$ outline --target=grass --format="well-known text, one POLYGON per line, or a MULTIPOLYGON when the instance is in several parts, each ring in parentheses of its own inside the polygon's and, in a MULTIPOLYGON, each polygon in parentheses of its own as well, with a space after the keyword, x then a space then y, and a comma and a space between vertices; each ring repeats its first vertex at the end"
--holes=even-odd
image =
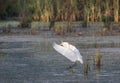
POLYGON ((16 26, 20 23, 17 21, 0 21, 0 27, 11 25, 14 26, 16 26))
MULTIPOLYGON (((19 21, 0 21, 0 26, 5 26, 10 24, 11 25, 15 26, 19 24, 19 21)), ((33 21, 32 24, 32 26, 45 25, 49 25, 49 22, 45 22, 33 21)), ((66 21, 62 21, 64 22, 55 22, 55 25, 65 25, 69 22, 66 21)), ((74 21, 76 22, 72 22, 72 24, 82 24, 84 22, 80 21, 74 21)), ((103 22, 93 22, 95 23, 89 22, 89 24, 101 24, 102 23, 103 25, 103 22)), ((112 21, 111 23, 113 23, 112 21)))

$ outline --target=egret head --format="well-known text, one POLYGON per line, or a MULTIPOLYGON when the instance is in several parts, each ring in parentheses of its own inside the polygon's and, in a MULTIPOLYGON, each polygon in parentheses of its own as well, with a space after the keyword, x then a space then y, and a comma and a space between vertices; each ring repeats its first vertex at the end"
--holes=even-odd
POLYGON ((69 43, 67 42, 61 42, 61 44, 60 45, 65 47, 69 45, 69 43))

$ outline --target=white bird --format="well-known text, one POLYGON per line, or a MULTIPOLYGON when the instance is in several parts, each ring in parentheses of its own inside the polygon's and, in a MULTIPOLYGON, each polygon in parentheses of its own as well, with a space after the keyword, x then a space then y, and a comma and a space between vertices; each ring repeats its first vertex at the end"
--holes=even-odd
POLYGON ((55 43, 53 43, 53 48, 58 52, 64 56, 71 61, 74 62, 78 61, 82 64, 83 64, 83 60, 81 55, 79 51, 76 47, 72 45, 67 42, 63 42, 59 45, 55 43))

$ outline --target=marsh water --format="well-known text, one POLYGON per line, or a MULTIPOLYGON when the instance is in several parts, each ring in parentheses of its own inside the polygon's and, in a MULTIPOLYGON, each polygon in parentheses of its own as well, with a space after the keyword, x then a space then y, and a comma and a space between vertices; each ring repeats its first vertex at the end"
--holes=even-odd
POLYGON ((118 36, 112 37, 114 36, 96 37, 51 37, 31 36, 1 36, 0 39, 0 83, 119 83, 120 81, 120 37, 118 36), (55 42, 59 44, 61 41, 65 41, 69 42, 74 45, 79 49, 81 54, 83 57, 84 62, 88 62, 90 69, 86 75, 84 72, 84 64, 82 65, 78 62, 76 66, 71 69, 67 69, 67 67, 73 64, 73 63, 57 52, 52 48, 52 43, 55 42), (93 58, 96 53, 96 49, 100 50, 99 51, 99 53, 102 58, 101 59, 101 67, 97 67, 95 66, 93 58), (96 47, 97 44, 97 48, 96 47))

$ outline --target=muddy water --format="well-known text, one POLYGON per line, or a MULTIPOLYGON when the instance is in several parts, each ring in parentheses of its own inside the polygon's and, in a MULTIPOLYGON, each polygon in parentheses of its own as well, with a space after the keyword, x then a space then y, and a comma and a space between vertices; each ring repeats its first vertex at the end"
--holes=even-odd
POLYGON ((93 58, 95 54, 96 50, 96 46, 95 45, 94 40, 88 37, 84 38, 76 38, 72 37, 66 38, 42 38, 38 36, 36 37, 8 36, 4 36, 6 37, 0 37, 0 83, 115 83, 113 82, 119 83, 120 79, 120 48, 119 44, 120 42, 117 36, 113 38, 111 37, 106 40, 104 37, 100 39, 101 38, 96 39, 96 41, 99 45, 99 52, 102 58, 101 59, 101 67, 99 68, 95 66, 93 58), (66 41, 71 43, 77 47, 80 51, 83 57, 84 61, 88 60, 88 63, 90 67, 90 69, 86 76, 84 73, 84 66, 79 63, 77 63, 77 65, 71 69, 65 69, 73 63, 55 51, 52 47, 52 42, 55 42, 60 43, 60 40, 66 41))

